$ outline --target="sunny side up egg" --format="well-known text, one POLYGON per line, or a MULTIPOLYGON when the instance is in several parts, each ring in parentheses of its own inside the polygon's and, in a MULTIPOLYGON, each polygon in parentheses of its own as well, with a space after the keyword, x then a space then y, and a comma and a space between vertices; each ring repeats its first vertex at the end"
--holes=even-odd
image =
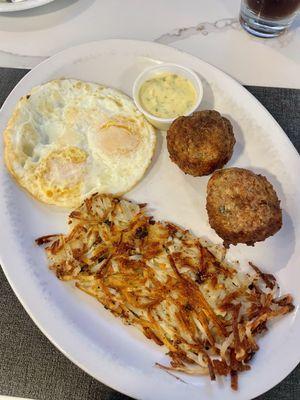
POLYGON ((4 132, 5 154, 5 161, 8 169, 19 184, 38 200, 46 203, 69 208, 78 206, 88 195, 96 192, 100 193, 123 194, 131 189, 143 176, 151 161, 155 149, 156 137, 154 129, 136 108, 132 100, 120 91, 97 84, 70 79, 62 79, 49 82, 34 88, 30 93, 19 100, 4 132))

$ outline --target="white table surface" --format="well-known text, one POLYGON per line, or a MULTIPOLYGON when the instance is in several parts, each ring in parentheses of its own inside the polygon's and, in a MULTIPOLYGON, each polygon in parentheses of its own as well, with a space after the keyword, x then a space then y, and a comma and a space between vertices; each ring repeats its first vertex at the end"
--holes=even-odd
POLYGON ((154 41, 170 45, 193 54, 225 71, 244 84, 253 85, 300 88, 300 19, 296 20, 291 30, 279 38, 273 39, 258 39, 244 32, 238 22, 238 17, 240 0, 57 0, 52 3, 38 8, 21 12, 0 14, 0 66, 24 68, 31 68, 44 59, 67 47, 89 41, 110 38, 127 38, 154 41))

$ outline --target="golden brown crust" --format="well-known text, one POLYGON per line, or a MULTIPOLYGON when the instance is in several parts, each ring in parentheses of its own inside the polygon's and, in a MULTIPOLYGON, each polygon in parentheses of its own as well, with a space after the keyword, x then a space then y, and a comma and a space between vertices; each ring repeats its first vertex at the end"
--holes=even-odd
POLYGON ((181 170, 186 173, 195 176, 201 176, 210 174, 217 169, 222 167, 228 162, 232 155, 235 142, 232 126, 229 120, 221 116, 217 111, 209 110, 205 111, 198 111, 187 117, 180 117, 175 120, 170 127, 167 133, 167 145, 171 160, 178 165, 181 170))
POLYGON ((206 206, 210 225, 223 240, 225 245, 244 243, 248 245, 252 245, 256 242, 265 240, 266 238, 275 234, 282 227, 282 213, 280 207, 280 202, 272 186, 264 176, 255 174, 248 170, 240 168, 229 168, 222 170, 216 171, 209 180, 207 188, 207 201, 206 206))
POLYGON ((215 257, 208 247, 204 247, 196 236, 169 222, 158 222, 147 214, 146 204, 138 204, 116 197, 95 193, 69 215, 69 234, 48 235, 36 240, 37 245, 45 245, 50 267, 60 279, 67 281, 73 280, 76 287, 93 296, 123 322, 138 327, 147 338, 168 349, 170 366, 157 365, 167 371, 178 371, 194 375, 209 374, 213 381, 217 375, 231 375, 232 389, 237 390, 239 373, 250 369, 249 361, 259 349, 255 336, 267 329, 267 321, 294 311, 293 298, 289 295, 277 297, 277 285, 275 277, 259 270, 257 266, 251 264, 253 272, 247 274, 239 271, 225 261, 215 257))

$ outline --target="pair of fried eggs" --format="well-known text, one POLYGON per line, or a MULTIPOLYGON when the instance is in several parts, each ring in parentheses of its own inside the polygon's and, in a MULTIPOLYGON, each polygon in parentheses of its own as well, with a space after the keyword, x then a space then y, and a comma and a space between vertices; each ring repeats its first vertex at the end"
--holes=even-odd
POLYGON ((44 84, 32 89, 30 93, 19 100, 4 132, 5 154, 5 161, 8 169, 18 183, 37 199, 46 203, 69 208, 78 206, 86 197, 95 192, 121 195, 130 190, 143 176, 151 161, 155 149, 156 137, 154 129, 137 109, 130 98, 118 90, 97 84, 70 79, 59 79, 44 84))

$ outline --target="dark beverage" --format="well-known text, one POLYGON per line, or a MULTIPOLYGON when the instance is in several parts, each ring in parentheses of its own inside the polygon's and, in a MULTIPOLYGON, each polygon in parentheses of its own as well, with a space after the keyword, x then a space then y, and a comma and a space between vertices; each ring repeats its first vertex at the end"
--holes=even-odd
POLYGON ((259 17, 270 19, 282 19, 290 16, 295 13, 300 5, 300 0, 246 0, 248 7, 259 17))
POLYGON ((290 26, 295 18, 300 7, 300 0, 241 0, 240 19, 241 26, 248 32, 259 37, 270 38, 278 36, 286 31, 290 26))

